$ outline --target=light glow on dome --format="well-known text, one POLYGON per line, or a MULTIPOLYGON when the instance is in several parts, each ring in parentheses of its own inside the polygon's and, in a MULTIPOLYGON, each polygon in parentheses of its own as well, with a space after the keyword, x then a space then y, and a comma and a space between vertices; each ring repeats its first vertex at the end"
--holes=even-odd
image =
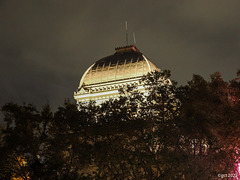
POLYGON ((138 50, 134 45, 116 48, 115 47, 116 52, 112 55, 103 58, 97 61, 86 70, 81 79, 79 85, 78 90, 74 94, 74 98, 79 102, 85 102, 91 100, 95 101, 100 99, 102 100, 106 100, 110 98, 118 97, 119 95, 118 89, 127 85, 131 85, 135 84, 141 92, 143 88, 139 82, 141 77, 152 71, 160 71, 157 67, 138 50))

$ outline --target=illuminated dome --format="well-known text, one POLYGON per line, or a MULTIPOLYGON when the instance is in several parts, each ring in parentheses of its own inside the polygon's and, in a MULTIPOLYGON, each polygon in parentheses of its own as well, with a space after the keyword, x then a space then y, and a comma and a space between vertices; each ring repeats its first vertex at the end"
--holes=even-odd
POLYGON ((74 93, 74 98, 79 102, 83 101, 96 100, 104 100, 108 99, 112 97, 116 97, 118 93, 118 89, 128 84, 138 84, 141 77, 149 72, 157 70, 160 70, 148 59, 134 46, 126 46, 124 47, 115 48, 116 52, 114 54, 103 58, 97 61, 86 70, 81 79, 78 89, 78 91, 74 93))
POLYGON ((151 71, 158 70, 158 68, 149 60, 134 46, 128 46, 126 47, 116 48, 116 53, 112 55, 103 58, 94 63, 90 68, 86 71, 81 79, 79 87, 80 87, 84 84, 86 85, 106 82, 111 81, 117 81, 122 79, 133 78, 144 75, 151 71))

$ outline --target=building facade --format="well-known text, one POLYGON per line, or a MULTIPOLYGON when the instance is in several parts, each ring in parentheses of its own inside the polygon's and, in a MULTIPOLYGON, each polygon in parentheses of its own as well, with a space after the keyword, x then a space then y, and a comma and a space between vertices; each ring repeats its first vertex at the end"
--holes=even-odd
POLYGON ((86 70, 81 79, 77 90, 74 94, 74 99, 78 102, 87 102, 91 100, 96 101, 98 105, 111 98, 115 98, 119 96, 118 88, 123 88, 127 85, 131 85, 136 84, 139 90, 144 89, 139 82, 142 76, 147 74, 147 73, 155 70, 160 71, 157 67, 136 48, 136 46, 130 45, 132 46, 127 46, 115 48, 116 52, 112 55, 103 58, 97 61, 86 70))

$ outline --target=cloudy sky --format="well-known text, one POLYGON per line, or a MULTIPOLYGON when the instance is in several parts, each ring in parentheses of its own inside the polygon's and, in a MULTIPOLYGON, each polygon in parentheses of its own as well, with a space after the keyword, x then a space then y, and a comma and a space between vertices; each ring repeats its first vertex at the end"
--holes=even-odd
POLYGON ((73 92, 78 86, 81 77, 85 70, 98 59, 114 53, 114 48, 125 45, 125 21, 128 21, 129 40, 132 44, 132 35, 135 31, 137 47, 154 63, 161 69, 170 69, 172 73, 172 78, 181 84, 185 84, 191 79, 193 74, 199 74, 208 80, 210 74, 220 70, 224 79, 228 81, 234 78, 237 70, 240 66, 240 0, 184 0, 180 1, 172 0, 98 0, 0 0, 0 101, 1 105, 9 101, 33 103, 39 107, 48 102, 55 108, 63 104, 65 98, 73 99, 73 92))

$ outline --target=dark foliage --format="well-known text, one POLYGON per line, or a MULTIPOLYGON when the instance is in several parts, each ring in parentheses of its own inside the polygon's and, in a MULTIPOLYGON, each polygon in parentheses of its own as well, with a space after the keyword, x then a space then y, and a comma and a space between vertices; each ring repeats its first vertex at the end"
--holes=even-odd
POLYGON ((194 75, 192 80, 185 86, 177 87, 177 83, 169 80, 171 71, 151 72, 141 80, 147 92, 143 93, 138 91, 136 87, 131 86, 120 90, 120 97, 116 99, 111 99, 99 106, 92 102, 77 106, 66 100, 63 106, 53 113, 49 105, 45 105, 40 112, 31 104, 20 105, 13 103, 5 104, 2 108, 6 125, 1 128, 0 139, 0 179, 74 179, 211 179, 217 179, 220 174, 231 173, 236 175, 239 161, 240 131, 240 120, 239 116, 240 104, 239 98, 240 92, 239 71, 236 78, 229 83, 224 81, 219 73, 212 74, 210 83, 198 75, 194 75))

